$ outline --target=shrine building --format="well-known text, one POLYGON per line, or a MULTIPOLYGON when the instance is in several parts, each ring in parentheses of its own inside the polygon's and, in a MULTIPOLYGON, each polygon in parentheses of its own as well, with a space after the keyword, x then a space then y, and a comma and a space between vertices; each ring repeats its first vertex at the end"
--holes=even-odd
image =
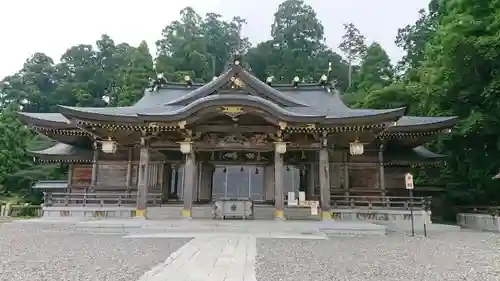
POLYGON ((162 210, 181 217, 204 217, 196 208, 210 207, 213 202, 227 199, 251 201, 254 207, 268 210, 267 218, 288 218, 287 200, 290 192, 305 194, 305 200, 319 202, 319 217, 329 218, 333 213, 355 208, 407 209, 408 193, 405 189, 404 175, 414 166, 439 164, 444 156, 427 150, 423 145, 438 134, 449 132, 458 120, 454 117, 405 116, 406 108, 382 109, 356 109, 348 107, 342 100, 342 96, 329 82, 329 72, 318 78, 318 83, 304 84, 298 76, 289 84, 274 84, 271 76, 264 83, 242 67, 240 59, 236 57, 220 76, 205 84, 194 83, 188 75, 183 82, 173 83, 159 76, 144 93, 143 97, 134 105, 125 107, 81 107, 59 106, 59 113, 20 113, 21 119, 37 132, 58 142, 51 147, 40 151, 30 151, 37 161, 67 163, 69 180, 53 182, 58 189, 54 192, 46 181, 45 208, 58 208, 59 216, 70 216, 73 207, 117 211, 130 209, 132 216, 145 216, 162 210))

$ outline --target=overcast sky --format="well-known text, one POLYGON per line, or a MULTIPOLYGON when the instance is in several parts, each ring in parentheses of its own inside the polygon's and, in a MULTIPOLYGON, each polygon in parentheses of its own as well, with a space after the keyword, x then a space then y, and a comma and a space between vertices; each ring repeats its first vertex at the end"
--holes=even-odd
MULTIPOLYGON (((159 37, 164 26, 178 18, 180 10, 186 6, 192 6, 198 13, 215 12, 221 14, 227 19, 237 15, 247 19, 248 23, 244 30, 245 35, 250 37, 252 44, 270 38, 270 27, 274 13, 282 0, 157 0, 126 1, 110 0, 87 0, 83 1, 65 0, 1 0, 0 5, 0 39, 0 79, 19 70, 26 59, 35 52, 44 52, 57 61, 68 47, 82 43, 94 43, 104 32, 111 36, 115 43, 126 42, 135 46, 142 40, 146 40, 154 52, 154 43, 159 37)), ((395 46, 394 41, 398 29, 417 20, 417 11, 422 8, 427 8, 428 0, 307 0, 305 2, 314 8, 324 26, 328 44, 336 49, 343 31, 342 23, 353 22, 367 38, 368 42, 379 41, 395 61, 401 57, 401 51, 395 46)))

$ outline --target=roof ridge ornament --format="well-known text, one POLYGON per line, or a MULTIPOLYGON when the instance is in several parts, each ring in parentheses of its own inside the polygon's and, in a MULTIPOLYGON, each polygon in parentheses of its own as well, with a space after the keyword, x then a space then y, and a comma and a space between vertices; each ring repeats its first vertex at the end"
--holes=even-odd
POLYGON ((191 87, 193 84, 193 82, 190 76, 189 75, 185 75, 187 76, 184 76, 184 80, 187 86, 187 87, 191 87))
POLYGON ((266 84, 270 86, 271 86, 273 81, 274 81, 275 77, 273 76, 268 76, 266 79, 266 84))
POLYGON ((241 65, 242 61, 242 54, 238 51, 237 51, 233 54, 232 59, 232 61, 234 65, 241 65))
POLYGON ((156 79, 150 78, 149 79, 149 84, 150 92, 157 91, 164 85, 167 84, 167 80, 164 78, 164 74, 162 73, 158 73, 156 79))

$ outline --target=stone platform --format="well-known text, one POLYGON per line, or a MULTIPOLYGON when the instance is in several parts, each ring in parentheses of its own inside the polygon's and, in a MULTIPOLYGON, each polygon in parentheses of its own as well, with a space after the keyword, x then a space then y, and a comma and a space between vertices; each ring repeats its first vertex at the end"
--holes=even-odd
POLYGON ((151 220, 117 219, 96 220, 88 218, 42 218, 35 220, 30 220, 31 223, 35 222, 56 224, 60 223, 74 225, 83 232, 98 233, 121 233, 132 238, 153 238, 175 238, 204 236, 217 237, 251 236, 259 238, 269 238, 273 237, 288 238, 325 239, 329 236, 359 236, 374 235, 381 236, 386 235, 386 227, 367 222, 347 222, 330 220, 326 221, 287 221, 253 220, 244 221, 232 220, 224 221, 202 220, 151 220))

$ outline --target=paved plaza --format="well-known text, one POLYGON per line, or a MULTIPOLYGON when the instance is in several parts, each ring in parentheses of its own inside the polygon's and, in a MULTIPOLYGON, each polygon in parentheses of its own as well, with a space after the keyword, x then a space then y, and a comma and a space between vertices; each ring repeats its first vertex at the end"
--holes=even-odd
POLYGON ((95 221, 83 222, 34 220, 0 224, 0 249, 2 254, 0 268, 0 280, 22 280, 39 281, 44 280, 153 281, 166 280, 170 281, 213 280, 227 281, 322 280, 385 280, 454 280, 500 280, 500 235, 486 232, 462 231, 454 229, 430 231, 429 237, 413 237, 397 232, 391 232, 386 236, 375 235, 359 236, 327 236, 307 222, 209 221, 95 221))

